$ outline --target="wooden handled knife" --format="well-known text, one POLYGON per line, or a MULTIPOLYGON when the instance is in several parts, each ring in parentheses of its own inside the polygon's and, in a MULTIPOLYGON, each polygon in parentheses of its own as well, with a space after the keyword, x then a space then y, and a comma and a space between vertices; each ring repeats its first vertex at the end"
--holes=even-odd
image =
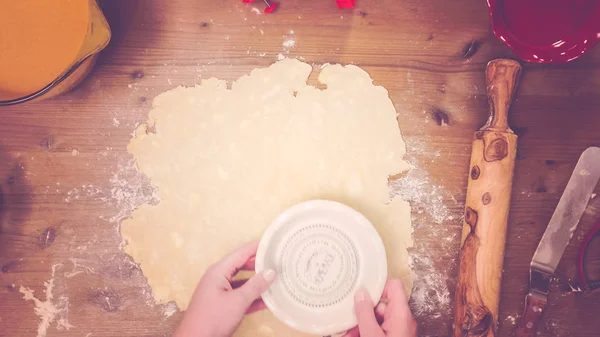
POLYGON ((590 147, 583 152, 575 168, 533 257, 530 268, 530 278, 529 291, 526 297, 524 312, 517 325, 516 337, 535 336, 537 325, 546 304, 551 279, 564 251, 568 244, 591 197, 593 191, 600 177, 600 147, 590 147))

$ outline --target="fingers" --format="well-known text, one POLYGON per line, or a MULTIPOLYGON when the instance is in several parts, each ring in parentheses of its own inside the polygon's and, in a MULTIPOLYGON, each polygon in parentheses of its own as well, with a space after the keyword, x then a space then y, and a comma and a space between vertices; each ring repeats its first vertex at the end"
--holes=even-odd
POLYGON ((232 290, 233 289, 237 289, 244 285, 248 280, 249 279, 240 279, 238 280, 233 280, 230 282, 232 290))
POLYGON ((355 311, 358 321, 358 326, 361 337, 384 337, 384 333, 379 324, 375 316, 374 305, 367 290, 362 288, 355 293, 355 311))
POLYGON ((388 299, 389 301, 393 301, 404 302, 408 303, 408 299, 406 293, 404 289, 404 285, 402 281, 398 279, 392 279, 387 282, 382 297, 388 299))
POLYGON ((413 317, 408 304, 408 299, 404 289, 404 285, 400 280, 394 279, 396 280, 389 280, 384 291, 384 296, 387 301, 385 308, 385 320, 382 325, 383 329, 388 332, 394 332, 404 336, 416 336, 417 325, 413 317))
POLYGON ((385 287, 384 293, 386 298, 389 302, 388 306, 391 307, 395 314, 403 318, 408 317, 412 317, 412 314, 408 305, 408 299, 406 293, 404 289, 404 285, 401 280, 397 279, 393 279, 388 281, 385 287))
POLYGON ((375 315, 378 322, 380 324, 383 322, 385 313, 386 305, 387 305, 386 302, 380 302, 375 308, 375 315))
POLYGON ((217 263, 213 266, 213 270, 220 275, 227 277, 231 282, 231 278, 236 274, 238 270, 249 267, 249 264, 252 264, 251 260, 255 257, 259 242, 257 241, 253 241, 244 245, 237 249, 217 263))
POLYGON ((266 306, 262 299, 258 299, 254 301, 253 301, 249 308, 246 310, 246 314, 252 314, 252 313, 266 309, 266 306))
POLYGON ((399 280, 390 280, 386 285, 381 301, 375 308, 371 299, 368 293, 364 288, 359 290, 355 295, 355 310, 358 321, 358 327, 354 328, 346 333, 343 337, 385 337, 385 331, 389 332, 393 331, 402 335, 415 336, 416 326, 408 305, 408 300, 405 292, 403 283, 399 280), (384 316, 389 321, 391 317, 391 322, 384 321, 384 316))
POLYGON ((234 294, 239 297, 241 304, 245 310, 249 308, 262 294, 264 292, 268 289, 275 279, 276 276, 274 271, 269 269, 255 275, 244 283, 242 286, 235 290, 234 289, 234 294))
POLYGON ((347 333, 342 336, 344 337, 360 337, 359 327, 354 327, 354 328, 346 332, 347 333))
POLYGON ((256 256, 252 256, 251 258, 247 260, 245 264, 239 269, 249 271, 254 271, 255 269, 256 256))

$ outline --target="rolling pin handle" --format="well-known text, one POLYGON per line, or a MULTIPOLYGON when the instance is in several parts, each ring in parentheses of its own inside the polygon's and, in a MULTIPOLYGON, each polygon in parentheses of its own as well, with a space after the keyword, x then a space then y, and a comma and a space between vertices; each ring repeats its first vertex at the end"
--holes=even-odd
POLYGON ((506 59, 497 59, 489 62, 486 69, 486 76, 487 92, 490 108, 490 117, 485 125, 480 129, 483 131, 487 130, 503 132, 513 132, 508 125, 508 112, 512 99, 513 94, 517 86, 521 70, 521 66, 517 61, 506 59))

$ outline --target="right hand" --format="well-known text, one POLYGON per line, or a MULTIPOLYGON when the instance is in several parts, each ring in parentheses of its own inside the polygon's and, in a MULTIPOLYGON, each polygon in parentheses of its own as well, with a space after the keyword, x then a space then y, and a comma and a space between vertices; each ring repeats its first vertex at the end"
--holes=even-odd
POLYGON ((394 279, 387 282, 383 293, 381 302, 374 309, 374 305, 368 293, 364 288, 359 290, 355 295, 355 311, 358 321, 358 326, 347 332, 344 337, 417 337, 417 325, 408 306, 408 301, 403 284, 400 280, 394 279))

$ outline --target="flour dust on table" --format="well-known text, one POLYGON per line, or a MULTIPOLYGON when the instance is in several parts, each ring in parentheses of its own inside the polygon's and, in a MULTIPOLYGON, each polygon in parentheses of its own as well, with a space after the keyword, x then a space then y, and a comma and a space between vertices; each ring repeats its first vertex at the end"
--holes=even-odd
MULTIPOLYGON (((193 87, 180 87, 156 96, 147 122, 138 128, 128 147, 140 169, 156 188, 161 201, 157 205, 142 204, 122 223, 121 233, 126 242, 124 249, 140 266, 158 303, 173 301, 183 310, 187 307, 194 288, 207 267, 244 242, 257 239, 274 219, 289 206, 311 199, 327 199, 342 202, 361 212, 372 222, 383 239, 389 263, 389 276, 404 279, 409 290, 412 286, 407 249, 412 243, 409 203, 398 198, 389 199, 388 178, 408 169, 409 165, 403 160, 405 145, 398 128, 395 109, 385 88, 374 85, 368 73, 356 66, 328 65, 321 70, 318 80, 328 87, 323 90, 306 84, 313 67, 297 60, 285 59, 265 68, 256 69, 235 81, 229 90, 226 81, 211 78, 193 87)), ((239 335, 266 336, 291 336, 300 335, 276 320, 268 311, 249 316, 242 324, 239 335)))

